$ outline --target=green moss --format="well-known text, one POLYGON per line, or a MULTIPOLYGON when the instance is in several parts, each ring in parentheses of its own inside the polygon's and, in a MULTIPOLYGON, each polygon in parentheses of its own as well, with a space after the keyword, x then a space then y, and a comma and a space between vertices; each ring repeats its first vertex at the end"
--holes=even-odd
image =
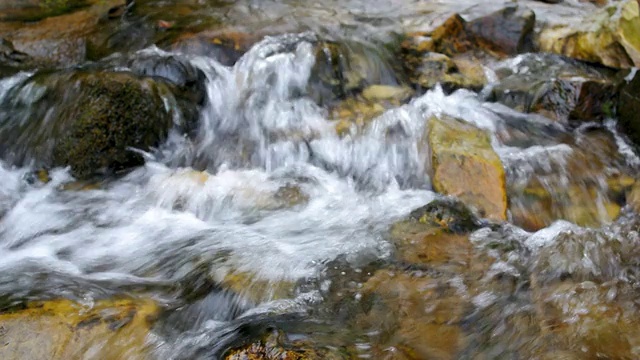
POLYGON ((71 166, 72 174, 78 178, 86 178, 98 173, 112 172, 143 164, 143 157, 129 148, 135 148, 145 150, 157 145, 166 135, 171 123, 171 117, 164 109, 160 98, 157 94, 159 84, 145 83, 127 75, 119 74, 108 74, 104 76, 88 76, 80 81, 83 93, 79 97, 75 105, 61 115, 65 119, 71 119, 73 123, 67 134, 58 141, 53 151, 53 163, 57 166, 71 166))

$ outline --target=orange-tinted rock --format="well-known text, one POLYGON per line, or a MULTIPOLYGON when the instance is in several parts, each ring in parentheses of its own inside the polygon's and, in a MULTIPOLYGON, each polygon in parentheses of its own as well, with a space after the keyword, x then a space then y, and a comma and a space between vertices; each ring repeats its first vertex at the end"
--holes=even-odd
POLYGON ((427 168, 434 188, 437 192, 457 197, 469 206, 477 209, 482 216, 494 220, 505 220, 507 207, 506 185, 505 172, 500 159, 493 149, 489 135, 484 131, 462 121, 447 116, 437 117, 433 116, 428 121, 425 137, 429 148, 427 168))

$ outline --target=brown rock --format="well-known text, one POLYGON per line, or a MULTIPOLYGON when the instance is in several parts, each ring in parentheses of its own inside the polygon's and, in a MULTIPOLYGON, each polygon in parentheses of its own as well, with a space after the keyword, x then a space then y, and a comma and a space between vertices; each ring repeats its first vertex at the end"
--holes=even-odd
POLYGON ((71 13, 47 18, 37 22, 17 25, 13 23, 0 23, 0 35, 13 43, 15 50, 27 54, 42 65, 55 66, 68 66, 80 63, 87 58, 87 45, 89 36, 99 29, 100 22, 107 20, 111 9, 123 6, 126 0, 115 0, 99 1, 95 0, 95 4, 71 13))
POLYGON ((515 6, 510 6, 494 13, 467 23, 466 28, 473 37, 477 45, 483 49, 497 56, 514 55, 523 52, 531 51, 533 48, 533 30, 535 23, 535 15, 533 11, 515 6))
POLYGON ((249 33, 231 29, 224 29, 222 30, 204 31, 199 33, 182 35, 171 45, 171 49, 174 51, 197 55, 206 56, 214 58, 224 65, 231 66, 254 44, 261 40, 267 34, 249 33))
POLYGON ((426 130, 425 136, 429 147, 427 168, 434 188, 437 192, 448 195, 456 196, 468 205, 477 209, 482 216, 494 220, 506 220, 507 200, 505 186, 505 173, 501 161, 493 149, 489 135, 482 130, 456 119, 444 116, 440 117, 430 117, 426 130))

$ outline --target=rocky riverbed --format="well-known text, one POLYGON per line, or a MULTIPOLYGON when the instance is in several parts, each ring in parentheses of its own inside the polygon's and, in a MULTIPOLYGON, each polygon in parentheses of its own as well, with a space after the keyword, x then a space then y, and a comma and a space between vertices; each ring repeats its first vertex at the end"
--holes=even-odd
POLYGON ((640 4, 637 0, 471 1, 105 0, 0 0, 0 359, 640 359, 640 294, 636 275, 640 275, 640 75, 640 4))

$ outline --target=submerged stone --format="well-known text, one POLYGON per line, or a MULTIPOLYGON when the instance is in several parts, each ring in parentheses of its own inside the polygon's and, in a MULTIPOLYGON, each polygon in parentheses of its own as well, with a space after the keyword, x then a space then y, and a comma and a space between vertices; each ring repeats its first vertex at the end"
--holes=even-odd
POLYGON ((428 143, 428 153, 427 166, 434 190, 440 193, 457 197, 466 204, 478 210, 481 216, 494 220, 506 220, 507 202, 505 172, 500 159, 493 149, 489 135, 484 131, 472 125, 450 117, 444 116, 439 117, 433 116, 428 121, 426 128, 425 138, 428 143))
POLYGON ((103 359, 147 359, 150 354, 150 350, 147 338, 153 321, 160 308, 153 302, 148 300, 122 300, 101 300, 88 308, 68 300, 57 300, 29 303, 25 309, 0 314, 0 358, 7 360, 29 359, 34 360, 103 359))
POLYGON ((272 332, 266 335, 260 340, 245 346, 228 351, 224 360, 320 360, 322 359, 333 360, 346 359, 335 351, 331 351, 324 349, 315 349, 312 344, 307 343, 304 341, 288 341, 284 333, 275 329, 272 332))

